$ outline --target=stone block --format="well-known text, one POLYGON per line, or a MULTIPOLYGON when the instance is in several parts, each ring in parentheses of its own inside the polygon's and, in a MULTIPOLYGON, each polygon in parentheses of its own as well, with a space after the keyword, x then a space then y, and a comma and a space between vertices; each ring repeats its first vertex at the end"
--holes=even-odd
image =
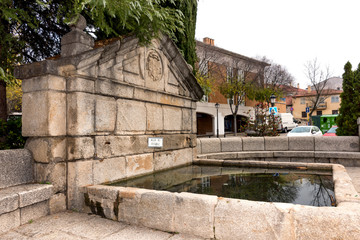
POLYGON ((13 191, 8 191, 0 190, 0 215, 11 212, 15 210, 19 207, 19 198, 17 192, 13 191))
POLYGON ((135 88, 134 91, 134 98, 141 101, 151 102, 156 103, 157 99, 157 95, 160 93, 146 89, 140 88, 135 88))
POLYGON ((316 160, 312 157, 313 158, 309 157, 307 158, 305 157, 291 157, 290 160, 290 162, 297 162, 310 163, 314 163, 315 161, 316 160))
POLYGON ((250 201, 234 199, 220 198, 216 207, 215 208, 215 222, 214 226, 216 239, 248 239, 250 235, 252 239, 293 239, 293 223, 291 213, 291 204, 275 204, 271 203, 250 201), (246 222, 252 224, 244 224, 244 218, 246 222))
POLYGON ((238 152, 237 154, 237 158, 240 159, 250 159, 250 160, 254 158, 273 158, 273 152, 271 151, 256 151, 254 152, 238 152))
POLYGON ((161 105, 155 104, 146 103, 146 127, 147 131, 162 131, 164 128, 164 123, 163 110, 161 105))
POLYGON ((315 153, 315 157, 318 158, 331 158, 348 159, 360 159, 360 152, 349 152, 329 151, 324 152, 320 151, 316 151, 315 153))
POLYGON ((158 135, 155 137, 162 137, 163 139, 163 147, 161 148, 155 148, 155 151, 166 151, 171 150, 180 149, 188 147, 193 147, 193 142, 195 141, 195 137, 193 135, 187 134, 169 134, 167 135, 158 135))
POLYGON ((118 212, 118 220, 122 222, 125 222, 131 224, 139 224, 139 220, 140 220, 139 216, 139 211, 140 205, 139 205, 142 193, 147 192, 150 190, 143 189, 124 187, 117 187, 119 190, 119 199, 120 201, 118 207, 119 211, 118 212))
POLYGON ((163 106, 164 122, 164 130, 169 131, 181 131, 182 129, 182 109, 180 108, 163 106))
POLYGON ((15 150, 4 150, 0 151, 0 189, 21 184, 29 183, 33 181, 33 176, 32 167, 33 169, 32 159, 31 155, 29 151, 25 149, 19 149, 15 150))
POLYGON ((317 209, 316 214, 314 214, 314 209, 312 208, 301 206, 294 206, 293 213, 293 221, 296 223, 294 235, 299 236, 298 239, 360 239, 360 234, 358 222, 360 221, 360 215, 354 212, 359 212, 356 210, 343 208, 340 212, 338 207, 334 208, 330 208, 326 207, 317 209), (345 229, 342 231, 338 231, 338 229, 345 229))
POLYGON ((287 151, 288 149, 288 137, 264 137, 265 145, 265 150, 271 151, 275 151, 275 150, 279 151, 280 150, 287 151))
POLYGON ((22 225, 28 223, 29 223, 29 221, 35 220, 44 216, 49 215, 50 211, 49 210, 49 201, 43 201, 20 209, 20 224, 22 225))
POLYGON ((121 134, 130 132, 137 133, 144 133, 146 130, 146 115, 147 111, 146 110, 145 103, 143 102, 131 100, 123 99, 118 99, 117 102, 117 110, 116 133, 121 134))
POLYGON ((94 185, 96 186, 91 186, 87 187, 87 192, 88 194, 96 196, 100 198, 108 199, 113 200, 117 200, 118 198, 119 193, 119 189, 118 187, 102 185, 94 185))
POLYGON ((154 170, 154 163, 153 154, 151 153, 149 154, 144 154, 131 156, 127 156, 126 159, 126 176, 129 177, 143 174, 153 172, 154 170))
POLYGON ((236 159, 238 158, 238 154, 234 152, 235 153, 228 152, 224 152, 226 153, 218 153, 208 154, 207 157, 213 159, 224 159, 222 160, 229 159, 236 159))
POLYGON ((66 135, 66 94, 61 92, 47 91, 40 91, 36 92, 27 93, 23 94, 22 109, 22 132, 23 136, 61 136, 66 135))
POLYGON ((22 82, 22 89, 23 93, 33 92, 38 91, 52 90, 59 91, 65 91, 66 89, 66 82, 65 78, 59 76, 51 75, 43 75, 41 76, 25 79, 22 82))
POLYGON ((289 137, 289 151, 314 151, 315 149, 315 142, 314 137, 289 137))
POLYGON ((126 177, 126 161, 124 157, 118 157, 116 158, 108 158, 94 161, 93 165, 94 183, 94 184, 98 184, 115 181, 116 180, 122 179, 126 177))
POLYGON ((183 192, 185 193, 175 194, 174 215, 174 231, 194 235, 205 238, 210 239, 214 239, 214 233, 213 229, 214 223, 214 210, 216 206, 218 201, 216 196, 201 195, 197 194, 187 193, 183 192))
POLYGON ((4 214, 1 214, 0 217, 0 226, 1 226, 0 230, 0 234, 6 233, 12 229, 20 226, 20 210, 18 210, 4 214))
POLYGON ((53 187, 52 185, 44 184, 30 184, 26 185, 18 186, 16 191, 18 192, 19 198, 19 206, 20 208, 25 207, 30 205, 48 200, 52 195, 53 193, 53 187))
POLYGON ((335 137, 327 137, 315 138, 315 151, 328 151, 347 152, 359 152, 359 137, 353 136, 337 136, 335 137))
POLYGON ((265 161, 269 161, 280 162, 290 162, 291 160, 291 158, 287 157, 275 157, 273 158, 265 159, 265 161))
POLYGON ((57 162, 61 162, 65 161, 66 157, 66 138, 61 138, 63 137, 57 138, 30 138, 27 140, 25 148, 29 150, 31 152, 35 162, 44 163, 57 162))
POLYGON ((265 150, 265 148, 264 137, 245 137, 247 138, 242 138, 243 144, 243 151, 261 151, 265 150))
POLYGON ((243 150, 242 147, 242 138, 238 137, 233 137, 235 138, 222 138, 220 139, 221 143, 221 152, 239 152, 243 150))
POLYGON ((192 129, 192 110, 190 109, 182 109, 182 130, 185 131, 191 131, 192 129))
POLYGON ((157 102, 161 104, 167 105, 180 107, 184 107, 185 101, 184 99, 173 95, 163 94, 158 94, 157 98, 157 102))
POLYGON ((202 138, 200 139, 201 145, 201 152, 202 154, 209 153, 214 153, 221 152, 221 143, 219 138, 202 138))
POLYGON ((193 161, 193 153, 192 148, 185 148, 187 149, 175 150, 174 151, 158 152, 154 153, 154 169, 155 171, 162 170, 182 165, 189 164, 193 161))
POLYGON ((70 92, 81 92, 94 93, 95 89, 95 81, 91 79, 92 80, 79 77, 70 77, 68 78, 67 79, 67 91, 70 92))
POLYGON ((49 210, 50 214, 53 214, 61 212, 66 211, 66 195, 62 193, 60 193, 53 195, 49 200, 49 210))
POLYGON ((197 153, 196 157, 198 154, 202 154, 201 148, 202 148, 200 139, 198 138, 196 139, 197 143, 196 147, 197 153))
POLYGON ((68 162, 68 174, 67 178, 68 186, 67 191, 68 207, 69 209, 82 210, 84 206, 84 195, 80 192, 80 188, 84 186, 93 184, 93 160, 86 161, 68 162))
POLYGON ((314 158, 315 155, 313 151, 274 151, 273 153, 275 158, 276 157, 285 157, 302 158, 314 158))
POLYGON ((138 208, 137 216, 136 216, 139 220, 139 224, 151 228, 157 229, 162 231, 173 232, 175 231, 174 226, 174 210, 173 212, 174 207, 175 197, 173 193, 162 191, 148 191, 142 193, 138 208))
POLYGON ((155 151, 151 148, 148 148, 147 136, 96 136, 95 139, 95 146, 96 154, 98 158, 105 158, 121 156, 137 154, 145 153, 155 151))
POLYGON ((196 111, 194 110, 192 110, 192 133, 195 134, 197 133, 197 122, 196 111))
POLYGON ((112 132, 115 130, 116 116, 117 118, 116 109, 116 102, 114 98, 105 97, 97 96, 96 100, 95 113, 95 129, 96 131, 105 132, 112 132))
POLYGON ((93 158, 95 153, 95 149, 94 142, 93 138, 89 137, 76 137, 70 138, 70 137, 66 140, 68 141, 67 148, 67 156, 68 160, 84 159, 93 158))
POLYGON ((68 93, 67 96, 67 135, 89 135, 94 134, 95 110, 95 98, 93 94, 84 93, 80 92, 76 92, 74 93, 68 93))
POLYGON ((52 184, 54 188, 53 191, 56 192, 65 191, 66 187, 66 164, 64 163, 56 163, 46 164, 36 163, 34 167, 35 177, 36 182, 43 183, 48 183, 52 184))
POLYGON ((134 96, 134 87, 118 83, 108 80, 102 80, 98 79, 95 83, 95 92, 101 94, 109 96, 125 98, 133 98, 134 96))

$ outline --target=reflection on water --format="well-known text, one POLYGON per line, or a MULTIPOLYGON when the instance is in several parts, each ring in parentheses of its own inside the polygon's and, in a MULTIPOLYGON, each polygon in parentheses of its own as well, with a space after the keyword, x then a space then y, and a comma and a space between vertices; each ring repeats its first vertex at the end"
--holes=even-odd
POLYGON ((234 167, 198 166, 192 165, 133 179, 112 184, 112 185, 171 191, 172 192, 190 192, 194 193, 214 195, 222 197, 242 199, 271 202, 281 202, 298 204, 316 206, 331 206, 334 201, 334 186, 332 180, 331 172, 317 172, 315 175, 305 171, 293 171, 281 169, 238 168, 234 167))

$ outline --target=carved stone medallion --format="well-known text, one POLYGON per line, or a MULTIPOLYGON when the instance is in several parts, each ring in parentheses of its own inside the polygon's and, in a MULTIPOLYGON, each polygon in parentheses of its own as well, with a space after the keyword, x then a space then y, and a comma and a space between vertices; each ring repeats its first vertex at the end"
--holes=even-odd
POLYGON ((163 72, 163 69, 161 59, 159 55, 156 51, 152 50, 148 53, 146 64, 147 66, 147 68, 146 68, 148 76, 154 81, 158 81, 161 80, 163 72))

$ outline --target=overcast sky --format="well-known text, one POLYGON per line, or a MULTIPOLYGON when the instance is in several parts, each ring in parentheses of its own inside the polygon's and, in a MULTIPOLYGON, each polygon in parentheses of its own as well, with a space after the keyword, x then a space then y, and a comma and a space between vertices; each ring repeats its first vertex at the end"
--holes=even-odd
POLYGON ((250 57, 265 56, 275 62, 285 66, 302 88, 306 87, 309 83, 304 73, 305 69, 304 64, 316 58, 323 67, 329 66, 334 76, 342 76, 345 63, 349 60, 355 69, 360 62, 360 0, 198 0, 198 6, 196 32, 196 39, 201 41, 205 37, 214 38, 216 46, 250 57))

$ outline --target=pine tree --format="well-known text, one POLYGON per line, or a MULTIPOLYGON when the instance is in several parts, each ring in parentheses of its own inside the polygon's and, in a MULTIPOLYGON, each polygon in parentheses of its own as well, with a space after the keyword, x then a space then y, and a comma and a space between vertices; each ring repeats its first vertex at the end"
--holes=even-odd
POLYGON ((339 111, 339 115, 337 119, 337 124, 339 128, 337 130, 337 135, 342 136, 357 136, 359 135, 357 123, 357 118, 360 117, 360 63, 356 71, 352 71, 352 66, 350 62, 347 62, 344 68, 345 71, 343 75, 343 92, 340 96, 341 100, 341 103, 339 111))

